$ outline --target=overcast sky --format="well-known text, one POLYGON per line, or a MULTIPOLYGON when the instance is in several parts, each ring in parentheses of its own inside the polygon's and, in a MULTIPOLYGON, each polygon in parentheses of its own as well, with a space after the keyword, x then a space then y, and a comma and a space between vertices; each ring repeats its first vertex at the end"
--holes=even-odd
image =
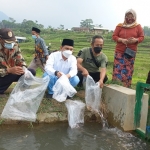
POLYGON ((64 25, 65 29, 68 28, 81 26, 80 25, 81 20, 89 19, 93 19, 93 24, 100 24, 105 28, 109 28, 107 29, 113 30, 117 24, 123 22, 124 18, 125 11, 131 8, 135 10, 137 14, 137 22, 141 24, 143 26, 150 26, 150 0, 141 0, 143 1, 137 0, 0 0, 0 10, 8 16, 13 18, 17 21, 15 22, 21 23, 24 19, 31 20, 35 21, 36 20, 45 27, 51 26, 56 28, 60 26, 60 24, 64 25))

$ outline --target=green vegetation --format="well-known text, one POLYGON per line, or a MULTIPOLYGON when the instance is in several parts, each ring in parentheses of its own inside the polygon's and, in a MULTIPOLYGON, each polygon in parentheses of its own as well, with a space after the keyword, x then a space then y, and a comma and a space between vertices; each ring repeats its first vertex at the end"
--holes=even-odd
MULTIPOLYGON (((41 36, 45 41, 47 45, 51 42, 51 46, 50 50, 59 50, 61 44, 61 40, 64 38, 70 38, 74 39, 75 43, 74 54, 76 56, 79 50, 83 48, 84 47, 89 47, 91 38, 91 37, 95 35, 92 33, 86 33, 67 31, 52 31, 50 32, 41 34, 41 36)), ((135 88, 136 84, 138 81, 143 82, 145 83, 147 76, 147 74, 150 68, 150 37, 145 37, 145 39, 143 43, 139 44, 138 49, 138 50, 135 62, 134 69, 133 79, 132 88, 135 88)), ((109 78, 108 84, 109 83, 111 83, 112 72, 113 66, 114 55, 115 45, 116 45, 111 39, 111 33, 110 33, 106 35, 102 35, 104 36, 104 45, 103 52, 108 56, 109 64, 108 62, 107 74, 109 78)), ((33 57, 34 49, 34 40, 31 39, 31 36, 30 34, 27 34, 26 38, 31 40, 27 40, 29 41, 25 43, 20 43, 20 46, 24 57, 27 63, 28 66, 33 57)), ((42 71, 38 69, 37 72, 37 76, 41 77, 42 75, 42 71)))

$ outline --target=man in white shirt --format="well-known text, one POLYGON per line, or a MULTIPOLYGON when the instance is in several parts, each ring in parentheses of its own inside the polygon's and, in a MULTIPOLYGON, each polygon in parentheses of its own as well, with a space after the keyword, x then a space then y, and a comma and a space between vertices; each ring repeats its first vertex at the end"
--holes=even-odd
POLYGON ((61 47, 60 46, 60 51, 54 52, 50 54, 48 59, 46 63, 45 69, 45 73, 44 73, 43 77, 47 75, 49 75, 50 79, 50 81, 48 85, 48 94, 45 96, 48 98, 52 98, 53 94, 53 90, 52 89, 54 85, 58 79, 58 78, 62 76, 62 74, 65 74, 68 78, 70 82, 70 83, 74 88, 79 83, 79 79, 77 75, 77 62, 76 57, 72 55, 74 43, 74 41, 70 39, 63 39, 61 47))

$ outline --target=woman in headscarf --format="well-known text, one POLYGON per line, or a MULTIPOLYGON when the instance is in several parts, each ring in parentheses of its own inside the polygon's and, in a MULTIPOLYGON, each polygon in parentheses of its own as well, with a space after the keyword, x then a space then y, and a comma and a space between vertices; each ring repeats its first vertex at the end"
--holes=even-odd
POLYGON ((136 13, 133 9, 129 9, 125 14, 124 22, 117 25, 112 37, 116 44, 114 59, 114 64, 113 69, 112 80, 118 80, 122 82, 124 87, 131 87, 132 77, 132 76, 134 69, 134 63, 137 50, 138 43, 142 42, 144 39, 144 33, 142 28, 141 25, 136 22, 136 13), (124 53, 127 47, 134 51, 135 52, 135 56, 124 53))

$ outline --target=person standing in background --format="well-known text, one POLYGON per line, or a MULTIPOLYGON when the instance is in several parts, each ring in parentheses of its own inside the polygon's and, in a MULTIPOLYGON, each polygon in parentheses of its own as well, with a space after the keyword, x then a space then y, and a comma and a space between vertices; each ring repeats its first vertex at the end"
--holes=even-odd
POLYGON ((136 55, 137 49, 138 44, 144 40, 144 33, 142 28, 141 25, 136 22, 137 18, 136 16, 136 12, 132 9, 130 9, 126 11, 125 15, 124 22, 117 25, 116 28, 113 33, 112 38, 116 43, 116 45, 114 57, 114 62, 112 78, 113 82, 115 80, 121 81, 125 87, 131 87, 133 71, 134 71, 134 63, 136 55), (128 49, 128 50, 125 49, 129 48, 128 49))
POLYGON ((35 54, 34 58, 31 62, 28 68, 34 69, 36 72, 36 70, 39 66, 44 73, 44 67, 46 63, 46 59, 47 60, 49 55, 48 51, 46 47, 46 45, 44 41, 40 36, 40 31, 41 33, 40 29, 33 27, 32 30, 32 37, 35 41, 35 54))

